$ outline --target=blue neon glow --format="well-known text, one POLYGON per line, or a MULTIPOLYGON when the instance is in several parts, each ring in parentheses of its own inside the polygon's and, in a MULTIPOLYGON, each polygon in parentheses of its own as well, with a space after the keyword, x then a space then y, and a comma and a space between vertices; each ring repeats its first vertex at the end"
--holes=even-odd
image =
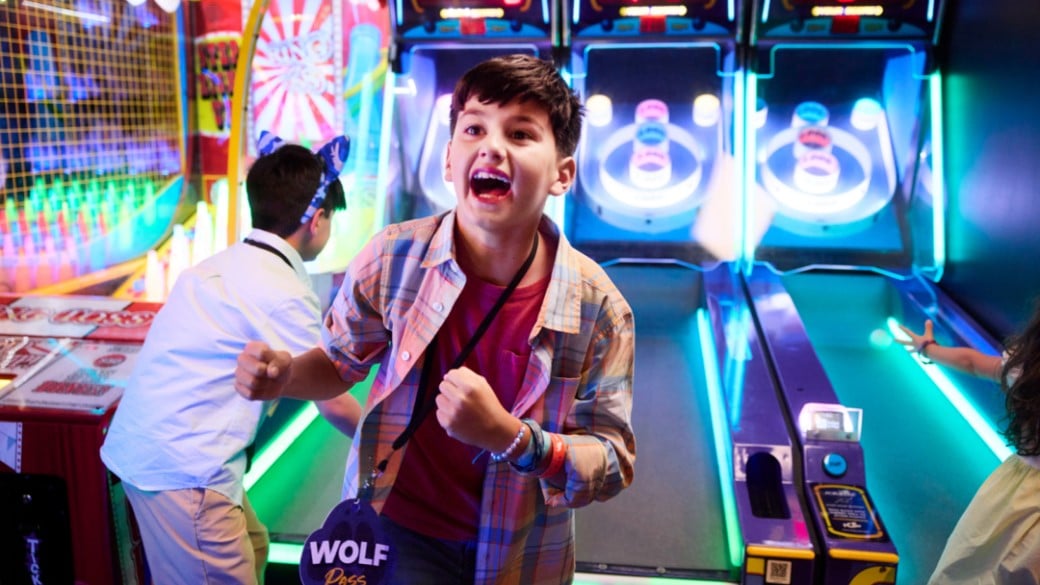
POLYGON ((572 20, 573 24, 578 24, 580 21, 580 0, 576 0, 573 4, 574 8, 572 20))
MULTIPOLYGON (((746 257, 745 240, 742 228, 747 222, 744 208, 748 200, 746 178, 745 173, 738 169, 746 169, 746 153, 745 149, 746 133, 747 107, 736 106, 734 110, 733 151, 734 161, 737 170, 735 179, 736 209, 734 231, 736 258, 738 263, 746 257)), ((737 70, 734 80, 734 94, 735 104, 745 104, 749 103, 745 96, 745 70, 737 70)))
MULTIPOLYGON (((745 131, 741 133, 746 142, 743 146, 743 166, 744 172, 743 189, 740 193, 743 204, 741 205, 743 228, 739 231, 743 236, 743 244, 740 248, 740 256, 738 262, 738 269, 742 269, 745 275, 750 275, 755 251, 753 218, 754 212, 751 195, 754 191, 757 183, 757 165, 752 163, 758 159, 755 155, 757 144, 757 129, 745 127, 745 131)), ((748 71, 747 77, 744 121, 751 119, 747 109, 757 107, 757 74, 748 71)))
POLYGON ((927 12, 927 18, 926 16, 928 22, 932 22, 934 18, 935 0, 929 0, 927 12))
MULTIPOLYGON (((946 374, 939 365, 924 362, 920 355, 907 345, 907 350, 918 364, 952 405, 972 428, 1000 461, 1007 459, 1012 453, 1000 434, 970 402, 951 379, 946 374)), ((905 335, 899 328, 897 320, 889 316, 887 326, 894 339, 906 339, 905 335)))
POLYGON ((728 20, 732 22, 735 20, 735 0, 729 0, 728 5, 728 20))
POLYGON ((771 0, 766 0, 763 4, 761 20, 763 23, 767 22, 767 18, 770 10, 770 6, 771 0))
POLYGON ((751 325, 751 319, 750 308, 742 301, 726 321, 726 336, 728 348, 724 374, 725 388, 730 393, 730 426, 734 433, 740 429, 740 415, 742 411, 743 394, 747 364, 751 358, 748 338, 751 325))
POLYGON ((543 21, 545 24, 549 24, 550 18, 549 10, 548 5, 548 0, 542 0, 542 5, 543 21))

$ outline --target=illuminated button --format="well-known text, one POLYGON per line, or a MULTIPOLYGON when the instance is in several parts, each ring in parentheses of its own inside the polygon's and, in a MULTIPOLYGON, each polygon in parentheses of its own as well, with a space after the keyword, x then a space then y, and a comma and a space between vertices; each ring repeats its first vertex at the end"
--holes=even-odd
POLYGON ((841 455, 837 453, 828 453, 823 460, 823 470, 829 475, 833 477, 841 477, 846 473, 848 465, 846 459, 841 455))
POLYGON ((409 351, 403 351, 401 354, 401 359, 404 361, 410 361, 411 356, 409 351))
POLYGON ((443 304, 439 302, 434 302, 432 306, 434 310, 438 312, 442 312, 444 308, 443 304))

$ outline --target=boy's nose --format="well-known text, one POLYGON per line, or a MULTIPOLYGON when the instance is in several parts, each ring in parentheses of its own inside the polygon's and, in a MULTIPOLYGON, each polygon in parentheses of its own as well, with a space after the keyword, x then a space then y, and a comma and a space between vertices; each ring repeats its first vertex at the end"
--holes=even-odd
POLYGON ((489 134, 485 138, 482 142, 480 149, 480 155, 485 158, 489 158, 495 160, 501 159, 503 155, 502 138, 489 134))

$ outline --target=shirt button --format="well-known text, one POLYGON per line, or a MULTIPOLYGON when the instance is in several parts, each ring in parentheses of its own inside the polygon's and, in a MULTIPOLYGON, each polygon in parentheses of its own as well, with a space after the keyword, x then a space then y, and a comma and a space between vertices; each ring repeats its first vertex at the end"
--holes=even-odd
POLYGON ((438 302, 434 302, 432 306, 435 311, 439 312, 443 311, 444 307, 443 303, 438 302))
POLYGON ((409 361, 411 356, 410 357, 410 352, 404 350, 401 354, 401 359, 404 361, 409 361))

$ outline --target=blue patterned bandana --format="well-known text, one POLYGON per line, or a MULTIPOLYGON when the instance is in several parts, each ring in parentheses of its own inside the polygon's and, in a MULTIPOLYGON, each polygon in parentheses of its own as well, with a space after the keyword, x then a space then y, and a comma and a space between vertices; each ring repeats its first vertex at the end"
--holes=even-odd
MULTIPOLYGON (((343 168, 349 152, 349 139, 344 136, 338 136, 330 141, 317 152, 325 163, 321 180, 319 186, 308 207, 301 218, 301 225, 309 222, 324 202, 327 187, 338 178, 343 168)), ((259 155, 264 156, 274 152, 287 143, 279 137, 265 130, 260 133, 257 145, 259 155)))

